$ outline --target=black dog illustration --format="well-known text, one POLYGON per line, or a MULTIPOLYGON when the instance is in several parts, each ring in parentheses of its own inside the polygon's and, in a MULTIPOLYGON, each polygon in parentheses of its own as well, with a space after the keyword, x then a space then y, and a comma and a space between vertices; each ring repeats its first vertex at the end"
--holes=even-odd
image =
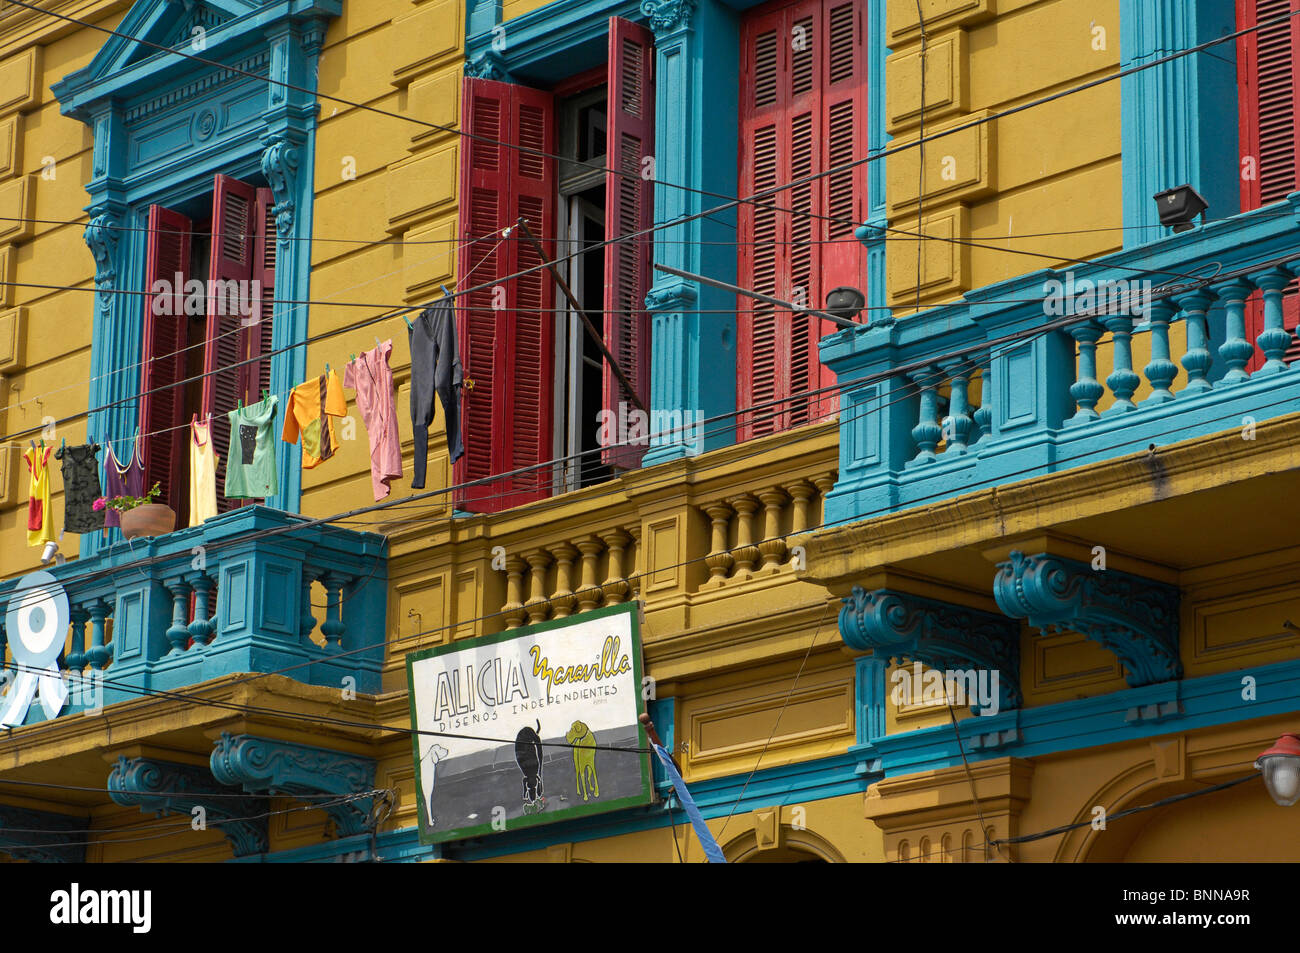
POLYGON ((523 775, 523 801, 526 808, 540 809, 544 805, 542 775, 543 750, 540 737, 540 721, 536 721, 537 728, 523 727, 516 736, 515 755, 517 763, 523 775))

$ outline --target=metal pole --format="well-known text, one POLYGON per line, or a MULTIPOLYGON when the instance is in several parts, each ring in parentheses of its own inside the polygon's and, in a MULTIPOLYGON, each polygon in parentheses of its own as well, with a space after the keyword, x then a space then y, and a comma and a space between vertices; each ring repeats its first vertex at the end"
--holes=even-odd
POLYGON ((864 325, 818 310, 800 307, 792 303, 721 281, 660 264, 655 264, 655 269, 663 272, 750 297, 791 311, 807 313, 830 321, 842 328, 860 328, 864 325))

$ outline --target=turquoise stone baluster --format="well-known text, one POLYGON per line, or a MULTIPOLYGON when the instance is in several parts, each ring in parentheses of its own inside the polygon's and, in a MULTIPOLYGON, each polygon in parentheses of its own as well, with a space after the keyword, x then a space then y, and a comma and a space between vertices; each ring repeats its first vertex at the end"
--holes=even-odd
POLYGON ((1287 368, 1283 358, 1291 342, 1291 333, 1284 329, 1282 293, 1293 277, 1289 272, 1279 267, 1250 277, 1262 293, 1265 328, 1256 340, 1265 357, 1264 364, 1253 372, 1255 376, 1279 373, 1287 368))
POLYGON ((107 666, 112 654, 111 649, 105 645, 105 620, 110 616, 112 603, 108 600, 99 599, 91 603, 89 609, 92 628, 92 644, 85 654, 87 663, 94 669, 101 670, 107 666))
POLYGON ((951 385, 951 394, 949 412, 944 430, 946 443, 945 454, 954 454, 959 455, 967 453, 969 437, 973 422, 969 412, 969 403, 970 363, 966 360, 945 365, 944 370, 950 375, 951 385))
POLYGON ((1206 312, 1217 296, 1205 288, 1180 298, 1179 303, 1185 313, 1188 346, 1181 363, 1187 372, 1188 381, 1182 392, 1189 394, 1202 393, 1213 388, 1207 377, 1214 358, 1208 348, 1208 332, 1206 312))
POLYGON ((911 435, 918 448, 916 456, 909 462, 909 466, 925 464, 936 461, 935 451, 943 433, 937 417, 938 388, 939 378, 932 367, 916 372, 910 378, 920 389, 920 400, 918 418, 918 424, 911 430, 911 435))
POLYGON ((215 582, 205 573, 200 572, 189 576, 189 582, 195 593, 195 617, 188 627, 189 636, 194 640, 195 645, 201 646, 210 643, 215 635, 215 619, 210 614, 210 597, 215 582))
MULTIPOLYGON (((84 647, 85 643, 85 627, 90 618, 90 613, 85 607, 75 606, 70 608, 70 616, 72 624, 72 635, 70 651, 65 655, 65 667, 70 671, 79 672, 84 668, 86 663, 84 647)), ((0 646, 0 659, 3 659, 3 650, 0 646)))
POLYGON ((316 571, 304 564, 302 568, 302 601, 299 620, 300 636, 304 644, 315 645, 311 637, 316 628, 317 620, 312 613, 312 585, 316 578, 316 571))
POLYGON ((980 405, 973 413, 973 420, 979 431, 978 437, 973 444, 980 445, 992 438, 992 397, 991 393, 992 371, 992 361, 991 354, 986 354, 979 357, 980 375, 980 405))
POLYGON ((1250 378, 1245 369, 1254 353, 1254 345, 1246 339, 1245 312, 1245 301, 1253 289, 1252 285, 1243 279, 1237 278, 1216 287, 1215 291, 1224 303, 1226 319, 1225 341, 1219 347, 1219 354, 1228 368, 1220 383, 1229 385, 1246 381, 1250 378))
POLYGON ((1076 424, 1098 419, 1100 415, 1095 408, 1104 391, 1102 384, 1096 379, 1096 345, 1103 332, 1102 327, 1093 320, 1085 320, 1069 327, 1069 332, 1078 344, 1078 370, 1076 380, 1068 390, 1078 409, 1069 422, 1076 424))
POLYGON ((1111 332, 1113 345, 1113 357, 1114 369, 1106 380, 1106 384, 1116 399, 1106 413, 1121 413, 1137 409, 1131 398, 1142 380, 1132 369, 1132 358, 1131 341, 1133 322, 1131 315, 1106 315, 1103 320, 1106 328, 1111 332))
POLYGON ((187 618, 189 597, 191 589, 188 583, 182 578, 165 581, 165 586, 173 597, 173 619, 165 634, 172 647, 168 655, 181 655, 186 649, 190 636, 187 618))
POLYGON ((1151 359, 1144 368, 1144 373, 1152 387, 1152 393, 1142 401, 1142 405, 1163 403, 1174 399, 1171 386, 1178 373, 1178 367, 1171 359, 1169 336, 1169 325, 1178 312, 1177 306, 1167 298, 1150 302, 1147 308, 1149 317, 1151 348, 1151 359))
POLYGON ((345 626, 341 619, 341 592, 349 578, 336 572, 326 572, 321 580, 327 591, 327 619, 320 627, 328 648, 332 646, 336 649, 341 649, 345 626))

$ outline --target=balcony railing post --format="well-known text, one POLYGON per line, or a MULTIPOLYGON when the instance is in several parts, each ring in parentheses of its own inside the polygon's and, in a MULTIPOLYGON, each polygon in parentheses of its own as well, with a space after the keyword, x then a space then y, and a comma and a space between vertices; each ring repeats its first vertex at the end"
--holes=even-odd
POLYGON ((1078 408, 1070 423, 1081 423, 1098 419, 1100 415, 1096 410, 1096 405, 1104 393, 1104 388, 1097 378, 1096 347, 1104 329, 1099 324, 1090 319, 1071 325, 1068 330, 1078 345, 1078 369, 1075 382, 1069 387, 1069 393, 1078 408))
POLYGON ((303 562, 301 573, 301 604, 299 622, 299 635, 304 645, 309 644, 313 647, 317 647, 312 639, 318 621, 312 613, 312 588, 317 576, 317 571, 303 562))
POLYGON ((105 643, 105 621, 112 613, 112 602, 108 599, 97 599, 90 603, 89 610, 92 627, 92 641, 91 646, 86 653, 86 660, 90 667, 97 670, 101 670, 106 667, 110 660, 112 654, 111 650, 105 643))
POLYGON ((524 604, 529 623, 537 623, 545 620, 549 606, 546 590, 547 570, 551 561, 550 553, 539 549, 526 553, 524 557, 529 567, 529 598, 524 604))
MULTIPOLYGON (((79 673, 85 666, 85 627, 90 618, 90 614, 84 606, 73 606, 69 609, 72 626, 71 648, 65 657, 65 665, 68 670, 79 673)), ((3 662, 3 643, 0 639, 0 662, 3 662)))
POLYGON ((754 565, 760 554, 754 542, 754 516, 759 506, 758 500, 749 494, 744 494, 728 501, 738 515, 737 536, 737 544, 732 554, 734 559, 734 570, 731 578, 740 580, 750 578, 754 565))
POLYGON ((726 502, 718 501, 707 505, 703 508, 711 523, 711 549, 704 559, 710 573, 709 585, 720 585, 727 577, 734 558, 728 548, 728 536, 732 509, 726 502))
POLYGON ((623 562, 623 555, 631 540, 631 535, 621 528, 617 527, 601 534, 601 538, 605 544, 608 555, 607 579, 601 585, 605 604, 610 605, 623 602, 630 587, 624 575, 623 562))
POLYGON ((785 541, 781 533, 781 517, 784 506, 788 498, 782 489, 775 487, 761 491, 758 495, 764 507, 764 525, 763 538, 758 545, 761 556, 760 572, 775 572, 780 569, 785 550, 785 541))
POLYGON ((341 616, 342 591, 349 580, 346 575, 330 571, 322 575, 322 583, 326 589, 327 601, 326 620, 321 626, 321 632, 325 639, 327 648, 341 649, 345 626, 341 616))
POLYGON ((936 458, 936 449, 943 434, 938 418, 938 389, 940 378, 936 368, 928 367, 911 374, 911 380, 920 391, 918 422, 911 432, 912 439, 917 448, 916 456, 909 462, 909 466, 934 462, 936 458))
POLYGON ((600 539, 594 535, 587 535, 577 541, 576 545, 582 555, 581 582, 577 595, 579 612, 585 612, 598 606, 603 595, 597 580, 597 561, 604 547, 600 539))
POLYGON ((572 590, 573 582, 573 566, 578 554, 578 549, 569 542, 562 542, 553 547, 552 552, 556 565, 556 589, 551 598, 552 610, 552 618, 558 619, 568 617, 572 612, 577 600, 572 590))
POLYGON ((974 410, 972 417, 974 424, 978 430, 978 434, 973 445, 979 445, 990 439, 992 435, 992 408, 991 399, 992 375, 992 352, 985 352, 978 359, 980 378, 980 406, 974 410))
POLYGON ((172 624, 168 627, 165 634, 172 647, 168 655, 179 655, 186 650, 190 635, 187 621, 188 605, 191 588, 183 578, 179 577, 164 581, 165 586, 172 596, 173 606, 172 624))
POLYGON ((1224 302, 1225 314, 1225 339, 1218 349, 1220 356, 1228 368, 1220 383, 1229 385, 1246 381, 1250 378, 1245 369, 1254 353, 1254 345, 1246 339, 1245 312, 1245 301, 1253 289, 1252 285, 1241 278, 1237 278, 1216 286, 1215 291, 1224 302))
POLYGON ((973 420, 970 414, 969 398, 970 362, 967 358, 944 365, 944 371, 949 375, 951 392, 949 412, 942 428, 946 444, 945 454, 966 454, 973 420))
POLYGON ((187 578, 195 594, 195 616, 188 629, 190 637, 194 640, 195 645, 202 646, 212 642, 215 636, 216 622, 210 611, 210 600, 214 582, 205 572, 196 572, 187 578))
POLYGON ((1263 300, 1264 322, 1265 327, 1257 339, 1257 343, 1265 358, 1264 363, 1253 373, 1258 376, 1279 373, 1286 369, 1284 356, 1291 342, 1291 333, 1284 328, 1282 293, 1292 279, 1291 273, 1281 268, 1274 268, 1250 277, 1261 291, 1263 300))
POLYGON ((1169 339, 1169 325, 1177 313, 1177 307, 1171 301, 1162 298, 1148 303, 1148 317, 1150 329, 1151 359, 1144 368, 1144 372, 1152 388, 1152 393, 1142 401, 1143 405, 1150 404, 1159 404, 1175 399, 1170 387, 1178 373, 1178 367, 1171 359, 1169 339))
POLYGON ((1134 319, 1128 314, 1113 314, 1105 316, 1103 324, 1111 332, 1114 369, 1106 379, 1106 383, 1115 398, 1107 413, 1120 413, 1136 409, 1131 399, 1142 379, 1132 370, 1131 339, 1134 319))
POLYGON ((1181 362, 1188 375, 1188 380, 1183 393, 1193 394, 1202 393, 1213 388, 1207 376, 1214 360, 1208 346, 1209 341, 1206 312, 1217 296, 1209 289, 1202 289, 1179 298, 1178 303, 1185 313, 1188 348, 1181 362))

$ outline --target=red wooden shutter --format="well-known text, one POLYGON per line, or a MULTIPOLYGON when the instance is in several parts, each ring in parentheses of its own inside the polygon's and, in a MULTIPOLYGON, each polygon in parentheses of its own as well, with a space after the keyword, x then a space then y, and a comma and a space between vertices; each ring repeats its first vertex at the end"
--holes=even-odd
MULTIPOLYGON (((258 292, 252 300, 255 321, 246 329, 246 357, 255 358, 273 351, 274 306, 278 243, 273 194, 270 189, 260 188, 256 190, 255 231, 252 277, 258 284, 258 292)), ((261 400, 261 391, 270 389, 271 358, 267 357, 250 365, 247 380, 250 389, 245 398, 246 403, 261 400)))
MULTIPOLYGON (((793 4, 765 5, 747 16, 742 29, 740 192, 746 196, 861 157, 865 148, 865 65, 862 0, 806 0, 793 4)), ((866 167, 854 167, 780 192, 762 200, 769 208, 746 202, 739 208, 739 281, 748 288, 816 308, 823 307, 825 293, 839 284, 865 286, 865 251, 851 233, 865 215, 866 167), (818 216, 833 216, 846 220, 832 223, 818 216)), ((802 396, 835 380, 820 362, 817 343, 835 327, 800 312, 791 313, 743 297, 738 300, 738 403, 742 408, 784 400, 739 417, 740 439, 779 431, 833 413, 834 395, 802 396)))
MULTIPOLYGON (((1298 110, 1296 68, 1300 55, 1300 16, 1238 37, 1239 145, 1242 159, 1241 206, 1244 212, 1281 200, 1296 189, 1300 153, 1295 125, 1298 110), (1248 162, 1254 166, 1254 176, 1246 175, 1248 162)), ((1262 23, 1300 9, 1300 0, 1237 0, 1238 29, 1249 30, 1262 23)), ((1257 291, 1247 304, 1247 339, 1253 343, 1264 328, 1262 298, 1257 291)), ((1292 331, 1300 320, 1300 298, 1295 281, 1284 292, 1284 326, 1292 331)), ((1251 372, 1263 364, 1263 355, 1256 351, 1247 367, 1251 372)), ((1294 340, 1285 357, 1288 363, 1300 355, 1300 348, 1294 340)))
POLYGON ((149 208, 145 279, 145 290, 152 292, 157 281, 166 281, 170 293, 145 295, 140 416, 140 432, 144 439, 146 490, 158 481, 161 489, 160 500, 181 514, 186 510, 182 496, 183 482, 175 478, 187 464, 184 452, 186 435, 184 409, 185 349, 187 345, 184 285, 190 275, 191 219, 155 204, 149 208))
MULTIPOLYGON (((625 174, 606 173, 605 238, 613 243, 605 247, 603 308, 605 342, 645 407, 649 408, 651 321, 643 303, 651 285, 652 242, 646 238, 617 242, 618 238, 653 226, 653 181, 642 177, 643 158, 654 154, 653 36, 645 28, 619 17, 611 17, 607 69, 607 164, 625 174)), ((603 371, 603 409, 618 413, 621 403, 628 413, 636 408, 632 398, 607 365, 603 371)), ((639 466, 646 446, 627 446, 604 449, 602 459, 609 464, 626 468, 639 466)))
MULTIPOLYGON (((256 191, 252 186, 227 176, 217 174, 214 188, 204 371, 202 413, 211 415, 213 446, 218 457, 217 486, 224 486, 230 435, 228 413, 249 394, 249 365, 238 366, 244 355, 244 306, 250 303, 246 295, 252 275, 256 201, 256 191), (238 295, 233 299, 216 282, 237 282, 238 295)), ((218 512, 225 512, 241 504, 241 500, 230 500, 218 494, 218 512)))
MULTIPOLYGON (((462 424, 466 453, 456 465, 454 480, 461 483, 539 464, 551 457, 552 432, 553 330, 554 282, 546 269, 490 284, 543 262, 517 230, 498 245, 502 230, 523 217, 541 241, 547 261, 554 257, 555 160, 536 153, 554 153, 554 114, 551 94, 510 84, 472 78, 464 80, 462 118, 471 135, 463 141, 460 188, 462 218, 458 270, 468 287, 488 286, 459 300, 458 336, 465 379, 474 382, 464 393, 462 424), (531 151, 511 148, 491 140, 522 146, 531 151)), ((470 512, 494 512, 548 496, 553 479, 549 467, 539 469, 458 491, 456 505, 470 512)))

